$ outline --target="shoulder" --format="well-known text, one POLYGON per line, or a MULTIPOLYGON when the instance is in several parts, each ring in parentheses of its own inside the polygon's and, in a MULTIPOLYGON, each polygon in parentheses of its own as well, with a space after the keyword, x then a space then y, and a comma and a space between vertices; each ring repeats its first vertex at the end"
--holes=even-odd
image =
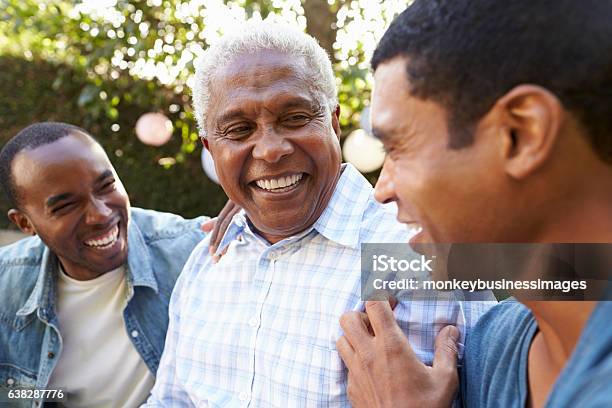
POLYGON ((212 257, 209 253, 209 239, 204 239, 196 245, 185 263, 174 290, 173 295, 175 297, 183 296, 182 293, 194 287, 193 283, 198 280, 198 276, 206 271, 210 271, 213 267, 212 262, 212 257))
POLYGON ((533 315, 525 306, 513 299, 509 299, 501 302, 493 307, 483 315, 471 331, 467 334, 464 355, 464 363, 461 372, 462 377, 461 384, 463 401, 467 406, 484 407, 497 404, 501 406, 512 405, 526 396, 526 380, 525 376, 528 352, 532 337, 537 327, 533 315))
POLYGON ((40 264, 45 247, 45 246, 38 236, 32 236, 20 240, 10 245, 0 247, 0 265, 6 266, 17 265, 25 265, 40 264))
POLYGON ((480 354, 483 350, 496 348, 501 345, 498 343, 506 344, 508 340, 517 338, 516 334, 521 333, 528 329, 536 321, 529 309, 514 299, 509 299, 501 302, 489 309, 478 321, 469 335, 466 340, 466 354, 469 348, 480 354))
POLYGON ((0 294, 0 315, 4 313, 13 314, 25 303, 35 285, 39 274, 43 256, 46 247, 38 237, 36 236, 26 238, 7 246, 0 248, 0 294))
POLYGON ((375 200, 372 193, 369 199, 363 215, 360 237, 360 242, 383 243, 407 243, 412 234, 407 226, 397 221, 397 207, 395 203, 381 204, 375 200))
POLYGON ((609 356, 602 361, 586 370, 581 370, 572 368, 574 372, 569 375, 562 376, 555 385, 553 390, 548 399, 546 407, 570 408, 575 407, 604 408, 612 407, 612 394, 610 391, 610 380, 612 377, 612 357, 609 356))
POLYGON ((187 235, 194 238, 199 242, 206 234, 200 230, 201 224, 209 219, 209 217, 203 216, 192 219, 186 219, 178 215, 169 213, 137 208, 131 208, 131 214, 132 222, 134 222, 143 236, 144 240, 148 243, 154 242, 160 240, 170 240, 187 235))

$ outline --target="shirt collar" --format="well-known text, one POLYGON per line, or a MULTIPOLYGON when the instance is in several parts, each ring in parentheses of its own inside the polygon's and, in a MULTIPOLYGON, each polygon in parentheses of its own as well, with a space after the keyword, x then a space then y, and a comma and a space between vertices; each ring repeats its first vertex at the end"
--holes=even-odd
POLYGON ((328 239, 342 245, 357 248, 360 244, 360 233, 365 212, 374 190, 371 185, 352 164, 347 163, 342 165, 341 174, 328 205, 312 227, 328 239))
POLYGON ((157 295, 158 292, 158 284, 151 265, 151 257, 143 235, 136 223, 132 219, 129 224, 128 239, 128 287, 132 286, 145 286, 154 290, 157 295))
MULTIPOLYGON (((158 293, 158 288, 157 281, 153 272, 150 255, 143 236, 135 222, 131 219, 128 229, 128 270, 127 277, 129 290, 132 291, 132 286, 144 286, 149 287, 158 293)), ((39 308, 51 312, 50 310, 55 303, 56 291, 56 282, 59 262, 57 257, 49 248, 45 246, 39 273, 36 284, 24 306, 16 312, 17 316, 25 316, 32 313, 39 308)))
MULTIPOLYGON (((328 204, 318 220, 310 228, 290 239, 295 239, 306 235, 314 229, 326 238, 341 245, 358 248, 360 244, 360 236, 361 226, 365 211, 373 192, 372 185, 350 164, 342 164, 341 174, 328 204)), ((216 255, 220 255, 224 248, 232 242, 241 232, 250 232, 243 209, 239 213, 235 214, 216 251, 216 255)))
POLYGON ((22 308, 17 311, 16 316, 25 316, 30 314, 40 308, 46 311, 42 313, 50 312, 49 308, 54 304, 56 284, 55 286, 55 279, 57 276, 58 258, 46 245, 42 257, 40 269, 36 283, 28 299, 22 308))

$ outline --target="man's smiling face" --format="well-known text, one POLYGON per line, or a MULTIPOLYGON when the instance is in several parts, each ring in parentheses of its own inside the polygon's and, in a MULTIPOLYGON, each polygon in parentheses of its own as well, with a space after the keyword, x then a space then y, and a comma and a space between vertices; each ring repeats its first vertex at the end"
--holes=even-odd
POLYGON ((127 228, 129 217, 129 199, 108 158, 101 146, 88 136, 78 132, 73 133, 49 144, 21 152, 15 157, 12 167, 13 178, 19 195, 20 211, 29 226, 59 258, 66 272, 76 279, 85 280, 94 278, 124 264, 127 259, 127 228))
POLYGON ((330 112, 323 96, 312 95, 304 78, 303 61, 280 53, 271 51, 248 55, 243 55, 216 74, 212 89, 212 97, 208 113, 207 130, 209 148, 214 159, 220 182, 230 199, 245 209, 249 219, 262 236, 272 243, 304 230, 314 224, 325 208, 332 194, 339 175, 341 160, 339 137, 338 110, 330 112))
POLYGON ((410 242, 436 242, 441 243, 502 241, 511 235, 506 235, 508 222, 504 219, 512 209, 512 205, 505 202, 509 195, 505 185, 506 179, 500 168, 496 144, 489 142, 496 136, 483 128, 476 131, 474 144, 457 150, 449 147, 450 134, 447 125, 447 112, 442 106, 430 100, 425 100, 412 96, 406 72, 406 58, 397 57, 379 65, 375 73, 375 84, 372 100, 372 125, 375 135, 381 139, 388 153, 375 193, 376 199, 382 202, 396 201, 398 206, 398 221, 422 228, 422 232, 415 236, 410 242))

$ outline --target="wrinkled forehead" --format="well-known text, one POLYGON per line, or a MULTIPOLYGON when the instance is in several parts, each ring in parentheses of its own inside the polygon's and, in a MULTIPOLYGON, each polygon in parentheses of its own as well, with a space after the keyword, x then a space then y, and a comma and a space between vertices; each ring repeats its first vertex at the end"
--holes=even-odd
POLYGON ((242 105, 253 103, 262 103, 267 104, 277 102, 281 99, 307 100, 310 105, 316 106, 320 104, 313 92, 311 84, 312 78, 307 77, 306 70, 301 60, 278 52, 266 51, 261 53, 242 55, 217 71, 211 81, 211 97, 209 109, 209 125, 213 123, 218 115, 223 115, 228 111, 234 111, 242 105))
POLYGON ((280 51, 272 50, 262 50, 254 52, 238 54, 231 58, 223 66, 216 70, 212 81, 213 85, 223 86, 223 83, 231 82, 237 85, 262 86, 266 86, 268 77, 279 79, 284 78, 291 78, 304 80, 306 75, 306 62, 303 57, 291 55, 280 51))

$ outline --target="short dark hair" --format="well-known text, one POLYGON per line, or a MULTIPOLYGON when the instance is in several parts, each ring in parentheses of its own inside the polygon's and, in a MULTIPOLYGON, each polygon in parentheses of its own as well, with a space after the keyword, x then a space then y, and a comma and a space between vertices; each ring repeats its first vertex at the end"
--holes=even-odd
POLYGON ((58 122, 41 122, 30 125, 22 130, 9 140, 0 152, 0 183, 10 205, 15 208, 18 208, 20 199, 18 191, 16 190, 12 174, 12 163, 17 154, 24 150, 31 150, 44 145, 52 143, 75 132, 81 132, 89 136, 89 133, 81 128, 70 124, 58 122))
POLYGON ((412 95, 441 104, 447 110, 451 149, 470 145, 473 141, 473 130, 478 119, 485 115, 497 99, 519 84, 535 84, 546 88, 558 97, 565 109, 572 113, 586 131, 592 147, 603 160, 612 164, 612 0, 516 0, 508 1, 476 0, 417 0, 396 18, 384 35, 373 55, 371 63, 374 70, 382 63, 397 57, 407 57, 406 71, 412 95))

